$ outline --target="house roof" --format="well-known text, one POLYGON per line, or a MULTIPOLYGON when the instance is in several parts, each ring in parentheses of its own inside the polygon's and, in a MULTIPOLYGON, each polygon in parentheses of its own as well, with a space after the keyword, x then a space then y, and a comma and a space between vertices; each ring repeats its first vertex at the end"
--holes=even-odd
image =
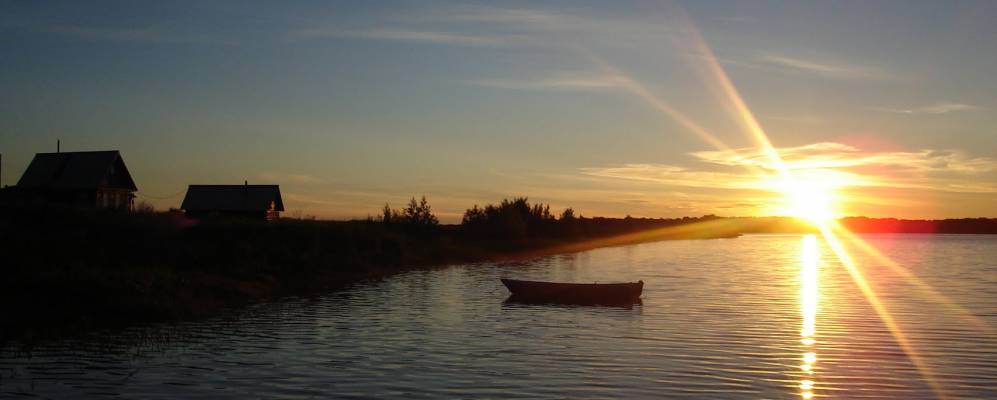
POLYGON ((94 189, 102 187, 129 189, 135 191, 137 188, 128 171, 118 151, 108 151, 69 152, 51 153, 37 153, 16 186, 28 188, 74 189, 94 189))
POLYGON ((274 211, 284 211, 279 185, 190 185, 180 208, 187 211, 234 211, 238 212, 251 211, 266 211, 270 209, 270 202, 274 202, 274 211))

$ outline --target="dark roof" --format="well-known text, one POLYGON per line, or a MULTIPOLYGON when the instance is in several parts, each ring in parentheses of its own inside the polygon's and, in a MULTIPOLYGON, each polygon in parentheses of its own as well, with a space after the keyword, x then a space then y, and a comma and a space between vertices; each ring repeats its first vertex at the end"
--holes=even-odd
POLYGON ((95 189, 100 187, 123 188, 133 190, 138 190, 118 151, 108 151, 37 153, 16 186, 30 188, 73 189, 95 189), (113 170, 113 174, 108 173, 113 170))
POLYGON ((190 185, 180 208, 189 211, 267 211, 272 201, 276 211, 284 211, 279 185, 190 185))

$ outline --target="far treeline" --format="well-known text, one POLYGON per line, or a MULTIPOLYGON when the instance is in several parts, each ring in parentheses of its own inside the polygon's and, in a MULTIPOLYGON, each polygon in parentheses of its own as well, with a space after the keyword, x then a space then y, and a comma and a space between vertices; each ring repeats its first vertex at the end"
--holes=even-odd
MULTIPOLYGON (((367 222, 379 222, 387 226, 413 234, 437 234, 460 237, 469 240, 484 240, 521 241, 529 239, 538 239, 560 241, 570 241, 649 231, 658 229, 722 219, 713 215, 667 219, 635 218, 608 218, 600 217, 588 218, 576 214, 572 208, 567 208, 555 215, 548 204, 537 203, 531 204, 526 197, 502 200, 499 204, 489 204, 482 207, 476 205, 466 210, 459 225, 440 225, 424 196, 419 202, 413 197, 405 208, 393 209, 386 203, 379 219, 370 218, 367 222)), ((735 237, 739 234, 724 226, 712 226, 711 229, 659 232, 663 237, 654 236, 654 239, 681 239, 735 237)), ((523 243, 527 247, 533 246, 523 243)))
MULTIPOLYGON (((691 235, 703 238, 714 237, 733 237, 741 234, 758 233, 806 233, 816 231, 811 223, 792 217, 720 217, 712 214, 699 217, 665 218, 619 218, 599 217, 587 218, 576 214, 572 208, 567 208, 555 215, 548 204, 538 203, 530 204, 527 197, 501 200, 500 204, 476 205, 466 210, 459 225, 452 226, 440 225, 424 196, 419 202, 413 197, 405 208, 396 211, 386 204, 379 219, 369 219, 414 232, 426 233, 436 231, 458 232, 466 237, 492 239, 516 239, 539 238, 558 239, 591 238, 632 233, 681 226, 696 229, 683 229, 680 236, 691 235)), ((997 218, 973 218, 930 220, 912 220, 888 218, 846 217, 836 220, 841 225, 854 233, 929 233, 952 234, 997 234, 997 218)))
MULTIPOLYGON (((929 220, 913 220, 889 218, 845 217, 835 220, 838 224, 854 233, 900 233, 923 234, 997 234, 997 218, 972 218, 929 220)), ((759 233, 808 233, 817 231, 811 224, 792 217, 731 217, 723 219, 738 225, 737 231, 742 234, 759 233)))

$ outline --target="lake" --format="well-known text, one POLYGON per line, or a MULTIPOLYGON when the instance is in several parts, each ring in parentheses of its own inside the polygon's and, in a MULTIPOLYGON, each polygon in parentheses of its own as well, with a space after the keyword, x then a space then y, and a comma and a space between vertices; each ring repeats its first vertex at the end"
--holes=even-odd
POLYGON ((880 255, 845 240, 851 262, 842 263, 823 239, 798 235, 749 235, 734 239, 658 242, 591 250, 515 262, 475 264, 409 272, 320 297, 259 304, 205 321, 92 333, 83 338, 45 343, 27 349, 15 343, 0 350, 0 398, 18 394, 60 398, 107 395, 134 398, 356 397, 401 398, 596 398, 619 397, 711 398, 997 398, 997 235, 861 235, 880 255), (505 304, 508 294, 499 277, 580 282, 645 281, 643 303, 629 308, 505 304))

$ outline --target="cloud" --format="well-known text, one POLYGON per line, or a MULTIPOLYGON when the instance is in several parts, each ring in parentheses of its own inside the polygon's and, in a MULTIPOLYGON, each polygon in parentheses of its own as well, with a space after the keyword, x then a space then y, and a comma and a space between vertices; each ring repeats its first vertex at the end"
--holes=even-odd
POLYGON ((671 32, 670 28, 659 19, 624 19, 559 11, 555 12, 538 9, 524 9, 471 5, 450 5, 450 6, 385 17, 376 28, 356 26, 350 27, 321 25, 292 30, 287 33, 289 40, 306 40, 326 38, 343 38, 481 47, 514 46, 536 46, 559 47, 570 45, 599 43, 620 46, 642 46, 660 43, 664 33, 671 32))
POLYGON ((621 88, 621 81, 614 76, 603 74, 577 73, 557 73, 544 78, 528 79, 482 79, 467 81, 465 82, 470 85, 492 88, 516 90, 613 90, 621 88))
POLYGON ((628 180, 632 181, 688 187, 730 189, 752 189, 756 180, 753 176, 738 172, 715 172, 689 169, 677 166, 664 164, 623 164, 613 166, 581 168, 581 173, 588 176, 628 180))
MULTIPOLYGON (((997 170, 997 159, 986 157, 972 157, 958 150, 868 151, 844 144, 831 142, 822 142, 801 146, 776 149, 788 170, 798 179, 821 182, 842 189, 865 187, 908 189, 961 193, 997 193, 997 185, 992 176, 997 170)), ((703 163, 698 169, 663 164, 629 164, 582 168, 581 175, 682 187, 743 190, 773 190, 778 179, 778 172, 764 152, 754 148, 741 148, 728 151, 704 151, 689 153, 703 163)))
POLYGON ((953 112, 973 110, 979 108, 979 107, 967 104, 951 102, 940 102, 920 107, 908 109, 879 109, 879 110, 888 112, 906 114, 945 114, 953 112))
POLYGON ((438 20, 465 21, 480 23, 489 23, 523 25, 531 27, 545 26, 550 27, 560 27, 567 26, 574 22, 580 22, 576 19, 562 14, 555 14, 539 10, 527 9, 512 9, 474 5, 438 14, 438 20))
MULTIPOLYGON (((961 151, 924 149, 916 151, 867 151, 845 144, 830 142, 823 142, 801 146, 776 149, 786 167, 795 174, 817 179, 834 180, 841 186, 871 186, 931 190, 964 193, 997 193, 997 184, 986 175, 997 171, 997 160, 987 157, 972 157, 961 151)), ((707 151, 690 153, 695 157, 710 164, 733 167, 753 167, 772 172, 777 171, 763 152, 753 148, 743 148, 730 151, 707 151)))
POLYGON ((814 74, 828 78, 843 79, 862 79, 885 78, 886 76, 872 69, 849 65, 827 63, 780 55, 769 54, 762 57, 763 62, 793 71, 814 74))
MULTIPOLYGON (((932 150, 879 152, 862 150, 853 146, 832 142, 822 142, 802 146, 781 148, 776 149, 786 166, 791 170, 828 169, 889 168, 896 171, 911 171, 923 173, 943 173, 976 174, 997 171, 997 160, 986 157, 972 157, 958 150, 932 150)), ((689 153, 701 160, 714 164, 729 166, 748 166, 770 170, 774 170, 767 155, 755 148, 742 148, 729 151, 705 151, 689 153)))
POLYGON ((484 46, 503 46, 518 42, 523 42, 523 38, 518 36, 501 36, 477 35, 442 31, 395 29, 385 28, 361 30, 344 30, 340 28, 309 28, 291 32, 287 35, 293 40, 304 40, 324 38, 354 38, 387 41, 416 42, 423 43, 456 45, 477 47, 484 46))
POLYGON ((625 20, 603 15, 584 15, 577 10, 573 12, 565 12, 561 10, 554 12, 539 9, 505 8, 473 5, 475 6, 453 7, 429 15, 428 20, 439 23, 464 24, 470 23, 477 27, 485 24, 511 31, 539 33, 569 33, 573 34, 586 33, 596 37, 617 36, 622 35, 632 39, 637 35, 644 38, 661 40, 660 34, 674 31, 659 18, 630 18, 625 20))

